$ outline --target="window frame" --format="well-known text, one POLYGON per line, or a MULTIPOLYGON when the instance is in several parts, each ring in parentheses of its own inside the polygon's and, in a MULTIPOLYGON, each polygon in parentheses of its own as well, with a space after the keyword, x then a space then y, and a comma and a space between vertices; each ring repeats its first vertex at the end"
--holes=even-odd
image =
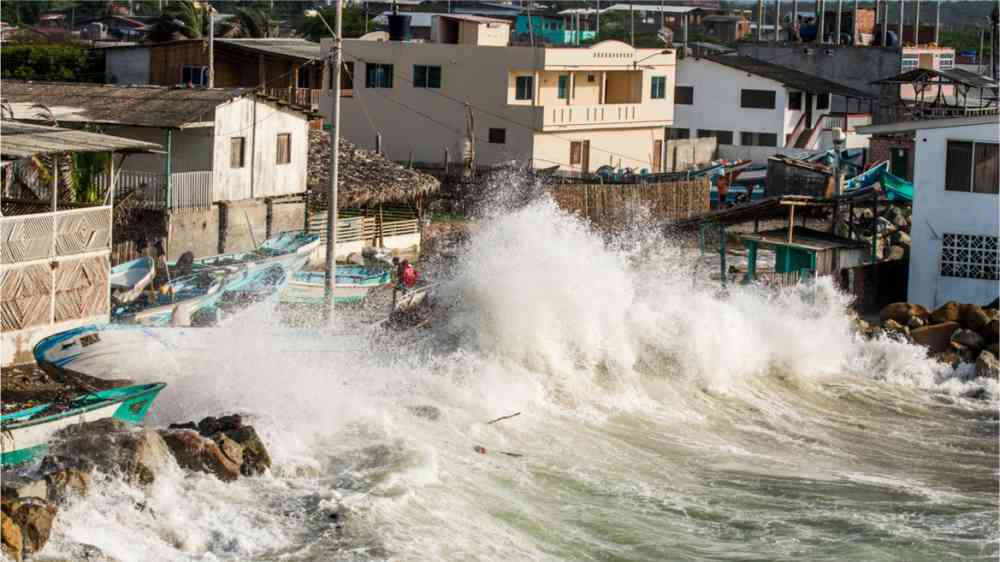
POLYGON ((488 129, 488 144, 506 144, 506 128, 494 128, 492 127, 488 129))
POLYGON ((938 57, 938 70, 950 70, 955 68, 955 62, 956 58, 953 53, 941 53, 938 57))
POLYGON ((993 171, 994 177, 992 182, 988 177, 984 178, 983 185, 980 185, 977 170, 981 154, 978 148, 982 146, 993 146, 995 153, 994 158, 1000 166, 1000 143, 984 141, 978 141, 974 139, 946 139, 945 150, 945 162, 944 191, 959 193, 995 194, 1000 193, 1000 187, 997 182, 1000 178, 1000 172, 995 167, 993 171), (968 145, 968 167, 965 172, 967 185, 961 188, 956 185, 951 185, 951 179, 954 174, 950 171, 953 161, 951 154, 952 145, 968 145))
POLYGON ((365 88, 382 88, 389 89, 393 88, 393 81, 394 65, 391 63, 378 63, 366 62, 365 66, 366 71, 365 88))
POLYGON ((557 78, 557 99, 565 100, 569 100, 570 79, 569 74, 560 74, 557 78))
POLYGON ((694 86, 685 86, 675 85, 674 102, 675 105, 694 105, 694 86), (685 91, 690 95, 682 95, 681 91, 685 91))
POLYGON ((655 99, 657 100, 666 99, 666 94, 667 76, 651 76, 651 82, 650 99, 655 99))
POLYGON ((915 69, 919 67, 919 55, 901 55, 901 74, 915 69))
POLYGON ((534 99, 534 77, 529 75, 520 75, 515 77, 515 101, 530 101, 534 99), (526 85, 526 97, 522 97, 522 83, 526 85))
POLYGON ((792 111, 803 111, 804 93, 800 91, 790 91, 788 94, 788 109, 792 111), (794 104, 793 100, 797 100, 794 104))
POLYGON ((246 137, 240 136, 230 137, 230 169, 241 169, 245 167, 246 137), (238 164, 234 164, 234 143, 239 140, 239 160, 238 164))
POLYGON ((419 88, 440 89, 442 81, 442 73, 440 65, 413 65, 413 87, 419 88), (435 81, 434 71, 436 70, 437 77, 435 81))
POLYGON ((776 103, 777 96, 775 90, 766 90, 746 88, 746 89, 740 88, 740 107, 746 109, 756 109, 773 110, 777 108, 776 103), (748 105, 752 100, 747 99, 747 94, 769 94, 770 100, 769 105, 748 105))
POLYGON ((292 142, 291 133, 277 133, 276 138, 276 157, 275 159, 276 165, 287 165, 291 163, 292 142), (282 152, 281 148, 283 139, 287 139, 285 153, 286 161, 282 162, 282 152))
POLYGON ((816 110, 829 110, 831 105, 831 93, 821 93, 815 95, 816 110))
POLYGON ((668 133, 668 138, 665 140, 686 140, 691 138, 691 130, 688 128, 678 128, 670 127, 668 133), (681 131, 683 131, 683 134, 676 134, 681 131))
POLYGON ((734 136, 733 131, 722 130, 697 129, 697 138, 717 138, 717 145, 733 146, 734 136), (729 143, 719 141, 719 135, 720 133, 728 136, 729 143), (707 133, 709 134, 702 134, 707 133))
POLYGON ((186 84, 190 83, 194 86, 203 87, 207 87, 208 83, 208 65, 198 65, 184 64, 181 68, 181 83, 186 84), (184 75, 185 71, 190 71, 193 73, 195 69, 200 69, 200 79, 197 83, 193 80, 185 80, 184 75))

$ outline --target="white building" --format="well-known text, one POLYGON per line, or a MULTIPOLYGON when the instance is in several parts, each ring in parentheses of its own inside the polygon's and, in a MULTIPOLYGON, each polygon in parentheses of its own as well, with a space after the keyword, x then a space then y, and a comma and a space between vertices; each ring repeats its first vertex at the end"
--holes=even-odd
MULTIPOLYGON (((509 22, 475 16, 435 16, 434 42, 345 40, 341 124, 343 137, 363 147, 373 148, 377 134, 382 136, 382 150, 393 160, 435 164, 461 162, 467 149, 468 120, 471 109, 476 163, 487 166, 514 160, 528 161, 538 168, 557 166, 567 171, 592 172, 603 165, 653 170, 662 169, 664 128, 672 123, 675 55, 671 50, 637 49, 619 41, 605 41, 587 48, 508 47, 509 22)), ((323 50, 328 53, 330 41, 324 40, 323 50)))
POLYGON ((865 129, 874 134, 913 132, 915 141, 914 194, 907 301, 933 308, 951 300, 981 304, 990 302, 998 297, 998 231, 1000 227, 1000 153, 1000 129, 995 115, 986 115, 877 125, 865 129))
POLYGON ((873 96, 846 86, 792 69, 744 56, 719 55, 707 57, 689 57, 678 62, 676 90, 674 96, 674 123, 669 136, 675 139, 705 137, 715 137, 719 145, 719 156, 732 159, 747 158, 760 162, 783 149, 793 149, 820 151, 833 148, 831 130, 836 126, 848 133, 848 148, 867 147, 867 137, 854 133, 854 127, 871 123, 870 106, 873 96), (856 108, 853 113, 836 113, 831 111, 833 96, 845 98, 847 105, 856 108))

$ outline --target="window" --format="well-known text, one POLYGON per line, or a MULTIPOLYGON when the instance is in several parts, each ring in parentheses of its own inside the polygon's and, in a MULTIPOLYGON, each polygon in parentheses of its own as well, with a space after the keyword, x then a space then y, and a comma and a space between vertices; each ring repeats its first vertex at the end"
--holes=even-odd
POLYGON ((277 135, 277 140, 276 155, 277 153, 276 163, 280 165, 283 164, 289 164, 291 161, 291 133, 281 133, 277 135))
POLYGON ((957 234, 944 233, 942 237, 940 276, 989 280, 998 281, 998 236, 957 234))
POLYGON ((746 108, 775 109, 776 92, 768 90, 761 90, 743 89, 741 92, 741 107, 746 108))
POLYGON ((533 76, 518 76, 516 79, 516 85, 515 100, 531 100, 533 97, 533 76))
POLYGON ((587 77, 587 81, 588 83, 592 83, 596 81, 596 79, 595 75, 591 74, 588 74, 587 77))
POLYGON ((904 55, 901 60, 901 71, 905 72, 916 69, 918 67, 919 59, 919 55, 904 55))
POLYGON ((651 79, 651 99, 665 99, 666 85, 666 76, 653 76, 651 79))
POLYGON ((821 110, 830 109, 830 93, 824 93, 816 95, 816 109, 821 110))
POLYGON ((441 66, 436 66, 414 65, 414 74, 413 83, 414 87, 425 88, 441 88, 441 66))
POLYGON ((690 130, 685 128, 668 128, 668 140, 689 139, 690 137, 690 130))
POLYGON ((698 129, 698 138, 705 138, 712 137, 716 138, 719 145, 733 145, 733 131, 711 130, 698 129))
POLYGON ((679 104, 686 105, 693 105, 694 95, 693 87, 689 86, 675 86, 675 94, 674 101, 675 105, 679 104))
POLYGON ((777 134, 771 133, 741 132, 741 145, 746 146, 767 146, 772 147, 777 146, 777 134))
POLYGON ((558 99, 568 99, 569 81, 569 75, 560 75, 558 78, 558 91, 557 95, 558 99))
POLYGON ((393 64, 366 63, 366 88, 393 88, 393 64))
POLYGON ((939 70, 949 70, 954 69, 955 62, 955 58, 954 54, 950 53, 944 53, 939 55, 939 70))
POLYGON ((184 84, 190 84, 196 86, 208 86, 208 66, 183 65, 181 81, 184 84))
POLYGON ((802 92, 789 92, 788 103, 788 109, 793 110, 802 111, 802 106, 803 96, 802 92))
POLYGON ((492 144, 505 144, 506 136, 506 129, 502 128, 489 128, 488 133, 488 142, 492 144))
POLYGON ((245 137, 233 137, 231 141, 230 168, 242 168, 244 165, 244 157, 245 137))
POLYGON ((581 165, 582 161, 583 149, 583 142, 579 141, 572 141, 570 149, 570 165, 581 165))
POLYGON ((997 194, 1000 189, 1000 172, 997 167, 1000 163, 1000 146, 996 143, 987 143, 971 141, 948 141, 946 151, 946 161, 945 190, 954 191, 997 194))
POLYGON ((300 68, 298 72, 298 79, 296 84, 298 88, 309 89, 311 86, 311 71, 307 68, 300 68))

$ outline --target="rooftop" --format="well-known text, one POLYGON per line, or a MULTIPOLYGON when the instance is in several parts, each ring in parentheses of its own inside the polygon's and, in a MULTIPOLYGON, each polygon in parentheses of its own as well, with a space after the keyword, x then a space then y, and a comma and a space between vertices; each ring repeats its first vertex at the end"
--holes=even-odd
POLYGON ((937 70, 925 68, 917 68, 898 75, 872 82, 872 84, 907 84, 920 81, 936 81, 959 84, 974 88, 997 88, 997 82, 988 77, 979 75, 975 73, 960 69, 937 70))
POLYGON ((862 91, 813 75, 790 68, 750 57, 733 55, 721 55, 700 57, 712 62, 776 81, 792 88, 815 94, 828 94, 861 99, 873 99, 877 97, 862 91))
POLYGON ((216 43, 253 51, 300 59, 315 60, 321 58, 321 49, 319 43, 299 38, 257 38, 245 39, 216 39, 216 43))
POLYGON ((45 104, 58 122, 98 123, 173 128, 208 126, 214 124, 214 110, 218 105, 242 96, 249 91, 241 88, 192 88, 149 86, 122 86, 78 83, 34 82, 3 80, 2 100, 10 104, 15 118, 40 121, 38 104, 45 104))
POLYGON ((450 19, 476 23, 493 23, 510 24, 510 20, 467 14, 456 14, 453 13, 449 14, 438 14, 440 17, 450 19))
POLYGON ((150 152, 160 149, 159 145, 152 143, 102 134, 17 122, 3 119, 0 123, 0 135, 4 139, 0 148, 0 155, 4 160, 23 158, 39 155, 59 153, 102 152, 112 151, 119 152, 150 152))
POLYGON ((799 226, 793 228, 789 241, 789 227, 785 227, 754 233, 741 234, 740 238, 744 240, 751 240, 768 245, 789 246, 811 250, 818 251, 840 248, 862 248, 864 244, 850 239, 837 236, 833 234, 799 226))
POLYGON ((979 115, 981 116, 947 118, 899 122, 858 127, 857 132, 864 134, 882 134, 942 128, 983 125, 998 125, 998 115, 979 115))

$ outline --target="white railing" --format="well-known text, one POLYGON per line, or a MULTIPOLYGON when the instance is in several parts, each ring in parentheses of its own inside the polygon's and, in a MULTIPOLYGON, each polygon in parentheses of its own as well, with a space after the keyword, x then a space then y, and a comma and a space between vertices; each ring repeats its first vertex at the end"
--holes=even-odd
POLYGON ((593 125, 637 122, 641 120, 642 114, 640 110, 640 104, 601 104, 599 105, 550 105, 540 108, 543 115, 543 126, 593 125))
POLYGON ((213 199, 212 186, 212 171, 192 171, 172 174, 172 181, 170 191, 172 209, 211 208, 213 199))
MULTIPOLYGON (((179 172, 171 174, 170 197, 170 205, 167 204, 167 188, 166 175, 161 173, 124 170, 116 173, 115 201, 121 201, 128 197, 144 208, 159 209, 190 209, 211 207, 213 198, 212 187, 212 171, 179 172)), ((107 174, 99 174, 95 180, 101 191, 106 190, 109 182, 107 174)))

